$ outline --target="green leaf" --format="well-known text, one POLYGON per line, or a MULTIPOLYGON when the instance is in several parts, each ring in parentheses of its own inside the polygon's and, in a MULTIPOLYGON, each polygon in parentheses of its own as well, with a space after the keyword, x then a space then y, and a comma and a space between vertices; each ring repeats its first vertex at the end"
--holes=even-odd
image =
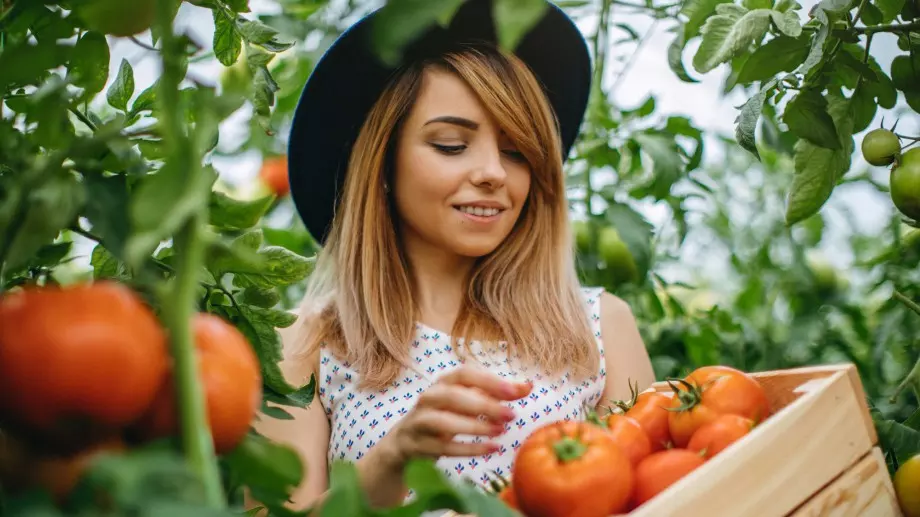
POLYGON ((370 508, 365 495, 361 489, 361 485, 355 465, 351 462, 335 461, 330 465, 329 489, 324 500, 321 504, 319 517, 364 517, 370 513, 370 508))
POLYGON ((127 277, 127 271, 124 265, 101 244, 97 244, 92 251, 90 264, 93 268, 94 279, 122 279, 127 277))
POLYGON ((29 267, 46 267, 50 268, 56 266, 68 255, 72 248, 73 242, 59 242, 46 245, 39 249, 34 258, 29 263, 29 267))
POLYGON ((853 133, 857 134, 865 130, 871 123, 876 113, 878 108, 873 95, 868 88, 862 86, 854 92, 852 98, 854 122, 853 133))
POLYGON ((269 42, 278 34, 277 30, 264 24, 257 20, 240 20, 237 24, 238 29, 243 39, 256 44, 260 44, 269 42))
POLYGON ((125 247, 125 260, 130 265, 137 265, 158 246, 160 242, 172 236, 197 209, 207 203, 211 187, 216 177, 208 168, 191 175, 184 169, 168 161, 159 171, 143 178, 137 187, 130 202, 130 222, 135 233, 131 235, 125 247))
POLYGON ((870 60, 870 67, 874 71, 877 81, 873 82, 867 82, 862 85, 865 90, 873 95, 877 101, 879 106, 886 109, 890 109, 894 107, 897 101, 897 91, 890 77, 883 71, 875 60, 870 60))
POLYGON ((797 13, 792 11, 781 12, 773 10, 770 11, 771 17, 778 30, 783 34, 790 37, 797 38, 802 34, 802 27, 797 13))
POLYGON ((705 73, 714 69, 720 64, 728 61, 755 41, 763 37, 768 30, 772 11, 763 9, 748 11, 744 7, 733 4, 719 4, 716 9, 716 14, 707 19, 701 29, 702 41, 693 59, 693 66, 699 73, 705 73))
POLYGON ((652 180, 647 187, 651 195, 660 200, 668 197, 672 186, 684 175, 684 163, 674 139, 672 135, 654 133, 646 131, 633 134, 633 139, 638 143, 642 150, 652 158, 653 162, 652 180))
POLYGON ((47 70, 56 68, 65 64, 74 48, 70 46, 45 44, 37 45, 24 44, 14 46, 9 44, 0 55, 0 68, 3 72, 0 76, 0 94, 4 94, 10 86, 18 87, 27 85, 40 84, 47 70))
POLYGON ((840 144, 839 149, 831 149, 817 146, 805 140, 799 140, 795 146, 795 154, 794 159, 795 173, 788 197, 785 220, 786 224, 790 226, 817 213, 829 198, 840 178, 849 170, 853 148, 852 130, 854 122, 850 101, 838 95, 828 95, 828 110, 836 126, 840 144))
POLYGON ((129 218, 129 197, 126 179, 125 175, 117 175, 106 177, 98 175, 86 175, 85 181, 88 197, 93 201, 86 206, 85 215, 92 225, 93 233, 102 239, 106 246, 116 254, 120 255, 130 233, 129 218))
POLYGON ((719 4, 732 3, 728 0, 689 0, 682 5, 680 13, 687 17, 687 21, 684 25, 684 41, 688 41, 699 34, 700 30, 704 23, 712 14, 719 4))
POLYGON ((626 204, 618 203, 610 203, 607 208, 605 216, 608 221, 616 228, 621 238, 626 244, 636 263, 640 278, 645 278, 650 269, 653 256, 651 245, 653 234, 653 226, 638 212, 626 204))
POLYGON ((134 116, 144 111, 155 109, 157 96, 157 92, 159 88, 159 79, 150 86, 141 92, 135 100, 131 109, 131 116, 134 116))
POLYGON ((742 5, 746 8, 750 10, 759 9, 771 9, 773 6, 773 0, 743 0, 742 5))
POLYGON ((739 115, 735 120, 736 124, 735 137, 739 145, 759 159, 760 157, 756 144, 755 131, 763 109, 764 103, 767 97, 776 86, 778 80, 774 79, 764 85, 759 92, 746 101, 742 106, 739 115))
POLYGON ((783 120, 794 134, 818 146, 830 149, 841 149, 841 143, 833 120, 827 111, 827 101, 815 88, 802 91, 792 100, 788 103, 783 115, 783 120))
POLYGON ((873 26, 881 24, 884 16, 881 10, 872 3, 867 2, 860 19, 866 26, 873 26))
POLYGON ((250 12, 249 0, 226 0, 226 4, 236 13, 246 13, 250 12))
POLYGON ((29 262, 41 248, 53 241, 63 229, 72 224, 85 202, 85 192, 81 183, 71 174, 60 170, 56 170, 51 165, 43 182, 25 191, 17 218, 11 221, 7 228, 0 227, 0 258, 4 259, 6 272, 15 272, 29 262), (4 242, 8 244, 4 250, 4 242))
POLYGON ((113 83, 109 88, 107 94, 107 100, 109 105, 123 112, 127 112, 127 104, 134 93, 135 85, 133 73, 133 68, 127 60, 123 58, 117 75, 113 83))
POLYGON ((235 230, 247 229, 256 225, 271 206, 275 198, 271 196, 246 201, 234 199, 221 192, 212 190, 209 205, 211 213, 210 220, 211 224, 220 229, 235 230))
POLYGON ((70 60, 68 72, 68 78, 72 78, 74 84, 84 89, 84 98, 90 98, 103 89, 108 79, 110 55, 107 40, 103 34, 94 31, 90 31, 83 34, 74 47, 70 60))
POLYGON ((372 44, 381 60, 386 64, 391 66, 397 64, 402 56, 403 48, 414 40, 435 23, 446 26, 464 0, 388 0, 378 12, 371 28, 372 34, 372 44))
POLYGON ((878 8, 882 15, 880 22, 887 24, 895 20, 906 4, 906 0, 875 0, 875 4, 878 8))
POLYGON ((214 253, 207 260, 208 268, 217 279, 229 273, 234 275, 234 285, 241 288, 258 288, 265 289, 289 285, 304 279, 312 269, 313 261, 280 246, 267 246, 259 251, 258 247, 261 243, 262 235, 260 230, 248 232, 237 238, 231 244, 229 250, 214 253))
POLYGON ((279 334, 272 322, 278 322, 289 325, 288 321, 276 311, 243 304, 238 304, 238 311, 231 311, 227 313, 229 318, 247 338, 259 358, 264 383, 271 390, 282 396, 288 396, 305 388, 305 386, 296 386, 288 383, 279 365, 283 358, 282 342, 279 334))
POLYGON ((797 72, 806 76, 809 76, 813 68, 824 59, 824 44, 828 36, 829 30, 827 24, 822 24, 819 28, 812 42, 812 44, 805 62, 800 66, 797 72))
POLYGON ((215 55, 220 63, 226 66, 231 66, 237 60, 242 49, 242 39, 236 29, 235 20, 229 17, 220 9, 213 9, 213 16, 215 27, 213 38, 213 46, 215 55))
POLYGON ((904 462, 916 454, 920 453, 920 431, 915 430, 907 426, 892 420, 876 420, 875 424, 880 440, 886 449, 894 454, 899 464, 904 462))
POLYGON ((685 29, 680 26, 676 26, 676 35, 674 39, 668 47, 668 64, 671 69, 677 76, 681 80, 688 83, 698 83, 699 81, 691 77, 687 71, 683 63, 683 50, 686 44, 685 29))
POLYGON ((496 23, 496 28, 500 46, 509 51, 513 51, 522 39, 531 29, 534 25, 542 19, 549 5, 543 0, 496 0, 493 4, 493 13, 496 23))
POLYGON ((226 461, 236 477, 235 481, 251 489, 255 498, 261 503, 271 507, 283 505, 304 477, 308 465, 304 465, 299 455, 290 447, 274 442, 254 433, 249 433, 235 449, 226 455, 226 461))
POLYGON ((239 297, 240 302, 259 307, 268 308, 273 307, 280 302, 281 297, 276 289, 246 288, 239 297))
POLYGON ((809 39, 805 37, 794 38, 786 36, 779 36, 769 41, 764 45, 756 49, 742 67, 738 77, 738 83, 744 84, 767 80, 782 72, 791 72, 805 60, 809 50, 809 39))

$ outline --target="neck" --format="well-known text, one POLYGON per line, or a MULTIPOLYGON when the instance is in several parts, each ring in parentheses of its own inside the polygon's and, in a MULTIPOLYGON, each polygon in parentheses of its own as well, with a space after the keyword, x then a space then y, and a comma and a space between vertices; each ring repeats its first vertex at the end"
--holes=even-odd
POLYGON ((418 305, 420 320, 425 324, 446 333, 450 331, 458 315, 463 297, 466 290, 468 277, 475 263, 475 258, 461 256, 416 240, 409 238, 404 241, 406 256, 410 267, 415 294, 418 305))

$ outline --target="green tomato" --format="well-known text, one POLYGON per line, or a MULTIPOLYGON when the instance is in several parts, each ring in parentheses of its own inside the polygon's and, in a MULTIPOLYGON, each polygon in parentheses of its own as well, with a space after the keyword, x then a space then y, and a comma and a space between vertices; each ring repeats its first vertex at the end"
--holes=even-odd
POLYGON ((901 146, 899 138, 889 130, 880 128, 869 132, 864 138, 862 142, 861 148, 864 159, 869 163, 875 166, 890 165, 900 153, 901 146))
POLYGON ((907 217, 914 220, 920 220, 920 148, 914 148, 903 154, 897 165, 893 170, 890 176, 890 196, 896 208, 907 217))
POLYGON ((607 226, 600 231, 598 237, 598 252, 601 259, 605 264, 616 284, 637 283, 639 279, 639 272, 633 256, 627 245, 621 238, 615 227, 607 226))

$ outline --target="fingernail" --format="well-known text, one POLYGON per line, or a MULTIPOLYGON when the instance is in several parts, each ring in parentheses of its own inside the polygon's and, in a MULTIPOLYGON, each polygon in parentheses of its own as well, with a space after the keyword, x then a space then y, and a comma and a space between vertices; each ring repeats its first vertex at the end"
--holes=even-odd
POLYGON ((496 436, 500 435, 504 433, 506 429, 504 424, 493 424, 492 427, 492 436, 496 436))
POLYGON ((515 412, 511 408, 505 407, 502 411, 502 416, 506 421, 510 421, 514 420, 515 416, 515 412))

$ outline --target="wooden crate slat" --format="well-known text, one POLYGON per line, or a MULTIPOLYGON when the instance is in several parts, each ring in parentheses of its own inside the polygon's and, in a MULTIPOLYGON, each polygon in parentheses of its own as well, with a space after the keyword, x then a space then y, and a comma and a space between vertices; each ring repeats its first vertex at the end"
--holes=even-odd
POLYGON ((877 446, 869 453, 824 489, 791 514, 790 517, 902 517, 882 452, 877 446))

